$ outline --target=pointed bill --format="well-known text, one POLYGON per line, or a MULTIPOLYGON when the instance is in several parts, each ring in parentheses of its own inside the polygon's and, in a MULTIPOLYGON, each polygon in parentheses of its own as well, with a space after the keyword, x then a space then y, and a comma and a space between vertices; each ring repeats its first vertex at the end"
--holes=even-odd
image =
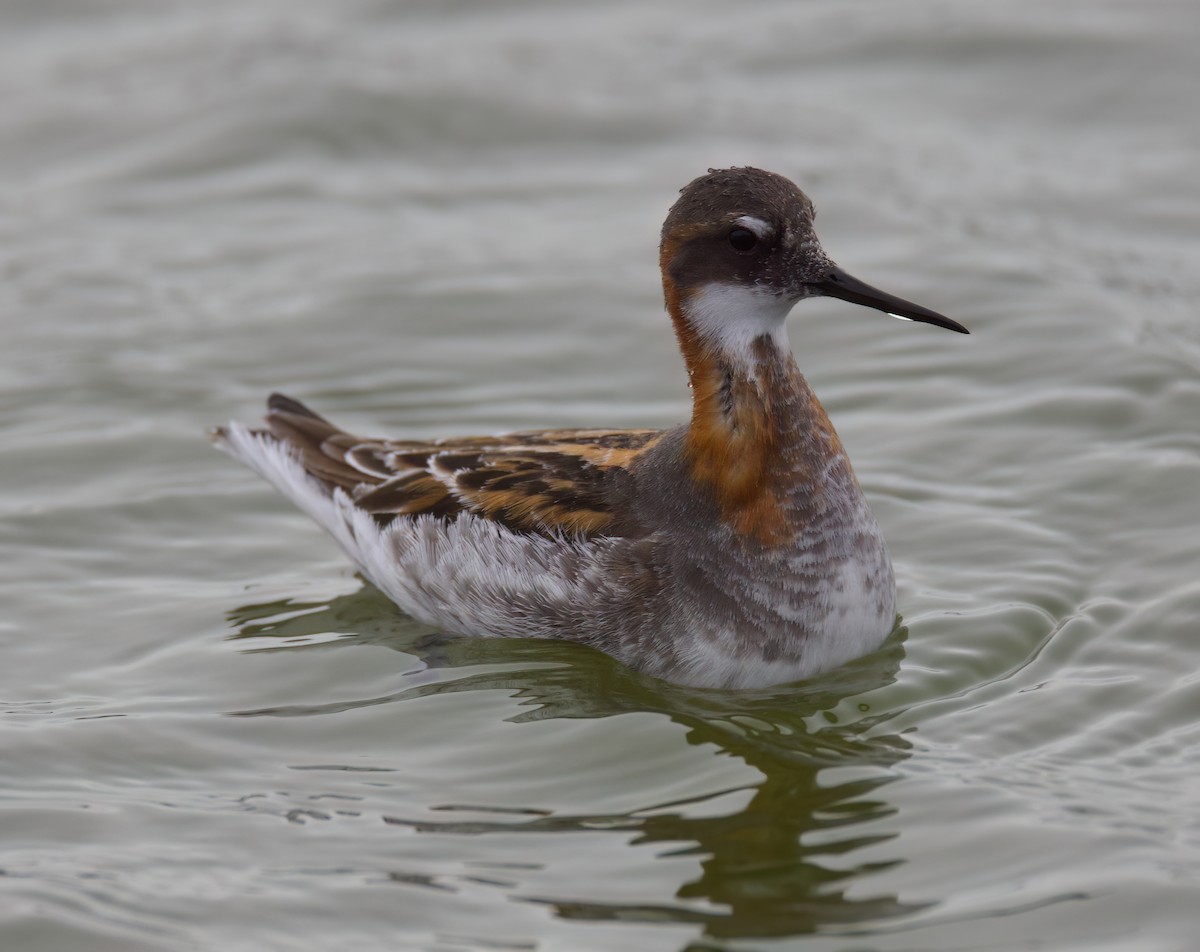
POLYGON ((818 294, 836 298, 882 311, 893 316, 904 320, 928 323, 964 334, 970 333, 963 325, 945 316, 926 308, 890 294, 865 283, 836 267, 832 267, 823 279, 811 285, 818 294))

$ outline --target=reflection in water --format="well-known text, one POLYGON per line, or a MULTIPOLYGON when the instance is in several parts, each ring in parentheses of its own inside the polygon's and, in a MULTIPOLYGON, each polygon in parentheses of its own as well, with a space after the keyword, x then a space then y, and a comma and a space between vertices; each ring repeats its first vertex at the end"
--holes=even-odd
POLYGON ((847 896, 847 887, 864 875, 903 862, 853 863, 846 858, 856 850, 890 839, 893 834, 866 833, 861 825, 893 813, 879 793, 895 776, 887 769, 908 756, 909 745, 899 736, 874 733, 875 719, 836 725, 823 714, 838 702, 892 681, 903 654, 899 635, 880 651, 802 689, 734 692, 681 688, 632 672, 601 653, 573 645, 535 641, 457 638, 421 634, 398 620, 394 607, 367 585, 360 592, 319 603, 275 602, 242 607, 229 614, 238 638, 259 641, 247 650, 292 650, 337 637, 338 645, 383 645, 418 657, 423 664, 409 676, 420 682, 391 695, 310 706, 301 705, 235 712, 241 716, 300 716, 327 713, 450 692, 505 689, 524 703, 514 722, 546 718, 596 718, 636 712, 656 712, 688 728, 688 741, 738 758, 762 775, 747 803, 732 813, 696 816, 694 806, 729 796, 731 789, 708 791, 682 802, 650 804, 627 813, 610 815, 548 815, 544 810, 492 810, 477 806, 443 806, 444 813, 472 815, 438 821, 386 817, 386 822, 426 833, 465 836, 571 833, 632 835, 631 845, 664 844, 663 855, 701 856, 701 875, 677 889, 678 904, 596 903, 580 897, 512 895, 515 900, 549 905, 565 919, 695 923, 711 938, 780 937, 911 913, 922 907, 902 903, 894 896, 847 896), (855 779, 836 780, 830 768, 857 767, 855 779), (447 670, 482 665, 490 669, 447 678, 447 670))

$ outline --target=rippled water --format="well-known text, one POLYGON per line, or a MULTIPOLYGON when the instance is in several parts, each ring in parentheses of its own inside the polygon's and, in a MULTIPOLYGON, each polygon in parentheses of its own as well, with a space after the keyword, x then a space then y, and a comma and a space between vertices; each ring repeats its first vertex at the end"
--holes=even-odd
POLYGON ((0 421, 0 948, 16 950, 513 949, 1191 949, 1200 921, 1200 580, 1200 365, 1196 73, 1200 20, 1190 2, 491 4, 23 0, 0 10, 0 421), (350 428, 422 436, 559 425, 667 425, 689 405, 654 273, 657 227, 677 188, 709 165, 755 163, 795 177, 817 201, 824 244, 850 272, 964 321, 968 339, 824 301, 804 302, 790 322, 799 360, 832 413, 892 545, 907 630, 879 653, 809 684, 757 693, 687 691, 636 676, 603 656, 571 645, 445 639, 402 617, 356 577, 331 542, 251 474, 209 448, 204 426, 257 415, 270 389, 292 392, 350 428))

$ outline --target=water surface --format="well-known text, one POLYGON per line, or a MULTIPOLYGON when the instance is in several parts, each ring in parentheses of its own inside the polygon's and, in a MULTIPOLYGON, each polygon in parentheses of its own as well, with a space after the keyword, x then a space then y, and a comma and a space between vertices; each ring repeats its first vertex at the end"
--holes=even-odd
POLYGON ((0 947, 17 950, 512 949, 1191 949, 1200 897, 1200 581, 1200 374, 1194 57, 1200 26, 1192 4, 864 2, 505 4, 27 2, 6 4, 0 34, 0 427, 0 947), (710 165, 757 164, 797 178, 817 202, 825 246, 848 271, 967 323, 969 339, 826 301, 804 302, 790 321, 798 360, 831 411, 895 555, 905 627, 883 650, 823 679, 764 692, 691 692, 648 679, 575 645, 446 639, 404 617, 356 577, 330 541, 249 472, 209 449, 203 428, 231 417, 254 419, 271 389, 293 393, 350 428, 419 437, 558 425, 659 426, 679 421, 689 402, 654 273, 657 228, 677 188, 710 165))

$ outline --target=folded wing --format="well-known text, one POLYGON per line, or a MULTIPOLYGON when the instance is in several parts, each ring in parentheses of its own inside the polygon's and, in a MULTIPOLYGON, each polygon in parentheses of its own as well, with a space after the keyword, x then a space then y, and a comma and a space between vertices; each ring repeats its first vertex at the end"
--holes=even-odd
POLYGON ((276 393, 269 399, 266 421, 270 434, 296 454, 307 472, 331 490, 339 487, 383 526, 401 518, 428 515, 451 520, 465 512, 497 522, 514 531, 551 536, 593 537, 618 533, 614 502, 626 484, 632 463, 663 435, 659 430, 558 430, 509 434, 504 436, 450 438, 427 442, 362 438, 341 430, 295 400, 276 393))

